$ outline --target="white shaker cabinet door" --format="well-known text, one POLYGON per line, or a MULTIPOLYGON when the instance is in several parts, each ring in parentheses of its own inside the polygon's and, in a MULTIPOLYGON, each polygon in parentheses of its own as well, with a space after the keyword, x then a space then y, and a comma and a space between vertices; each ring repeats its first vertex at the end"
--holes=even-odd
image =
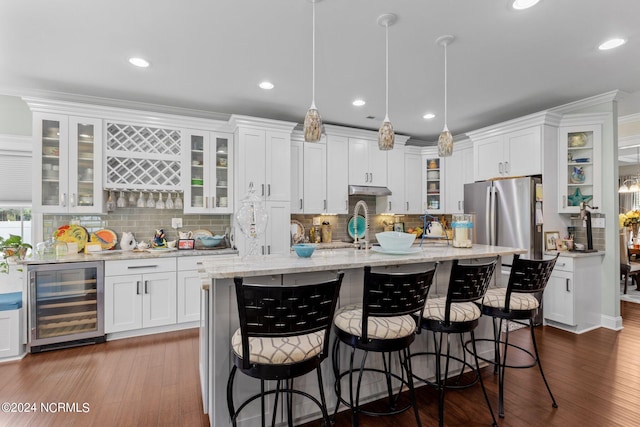
POLYGON ((177 277, 177 323, 200 321, 200 299, 202 280, 197 270, 179 271, 177 277))
POLYGON ((505 152, 507 153, 504 166, 505 176, 517 176, 536 175, 542 173, 541 158, 542 160, 541 141, 541 130, 540 126, 533 127, 509 133, 505 135, 505 152))
POLYGON ((266 200, 273 201, 290 201, 290 182, 291 178, 289 169, 291 152, 290 147, 291 140, 290 134, 270 131, 266 131, 266 154, 265 152, 266 168, 266 183, 265 194, 266 200))
POLYGON ((349 185, 371 185, 369 173, 369 165, 368 154, 371 141, 357 138, 349 138, 349 185))
POLYGON ((319 214, 327 211, 326 178, 326 144, 322 143, 306 143, 304 146, 304 181, 303 185, 304 203, 304 213, 319 214))
POLYGON ((109 276, 105 277, 104 292, 104 301, 105 333, 111 333, 132 330, 142 328, 142 290, 141 275, 137 275, 109 276))
POLYGON ((266 175, 265 152, 266 135, 264 131, 243 128, 239 130, 239 155, 236 160, 239 164, 237 177, 238 175, 239 194, 241 199, 246 195, 250 185, 252 184, 256 195, 262 197, 265 195, 266 187, 265 179, 266 175))
POLYGON ((422 158, 420 154, 405 154, 404 159, 404 203, 405 213, 410 214, 420 214, 424 213, 422 200, 423 190, 422 186, 423 182, 422 177, 422 158))
POLYGON ((503 176, 504 160, 504 145, 502 135, 476 141, 474 147, 474 173, 474 181, 480 181, 503 176))
POLYGON ((303 141, 292 141, 291 144, 291 212, 296 214, 304 212, 304 172, 303 168, 304 162, 304 156, 303 141))
POLYGON ((143 275, 143 327, 149 327, 167 325, 176 323, 177 318, 176 311, 177 278, 175 272, 168 272, 166 273, 151 273, 143 275))
POLYGON ((327 172, 327 213, 344 214, 348 213, 348 196, 349 174, 349 145, 347 137, 327 135, 327 152, 326 156, 327 160, 326 164, 327 172))

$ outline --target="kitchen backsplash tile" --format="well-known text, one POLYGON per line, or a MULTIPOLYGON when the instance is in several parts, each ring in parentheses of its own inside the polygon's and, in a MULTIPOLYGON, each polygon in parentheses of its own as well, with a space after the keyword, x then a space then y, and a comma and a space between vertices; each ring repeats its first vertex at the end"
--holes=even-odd
POLYGON ((136 240, 151 240, 156 229, 164 228, 168 240, 177 239, 177 230, 171 229, 171 219, 178 217, 183 219, 183 227, 179 230, 184 231, 200 229, 210 230, 214 234, 224 234, 226 229, 230 226, 230 215, 185 215, 181 210, 162 210, 151 208, 118 208, 116 212, 104 215, 88 215, 84 216, 72 215, 44 215, 43 222, 44 236, 51 236, 58 227, 75 222, 84 227, 90 232, 105 228, 112 230, 117 233, 119 240, 123 232, 133 232, 136 240))

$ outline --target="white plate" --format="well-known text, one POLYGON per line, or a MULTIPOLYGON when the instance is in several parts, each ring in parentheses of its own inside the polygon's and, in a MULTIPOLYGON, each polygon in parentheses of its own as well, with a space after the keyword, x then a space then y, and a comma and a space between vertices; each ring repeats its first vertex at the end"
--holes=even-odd
POLYGON ((384 250, 382 247, 378 246, 374 246, 370 249, 375 252, 392 255, 401 255, 417 253, 422 251, 422 248, 418 247, 410 247, 409 249, 401 251, 384 250))

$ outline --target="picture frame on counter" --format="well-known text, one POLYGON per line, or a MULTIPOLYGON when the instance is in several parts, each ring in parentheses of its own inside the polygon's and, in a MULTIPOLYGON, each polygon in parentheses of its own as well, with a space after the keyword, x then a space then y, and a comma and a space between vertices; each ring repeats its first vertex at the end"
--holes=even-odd
POLYGON ((195 248, 195 240, 193 239, 179 239, 177 243, 177 246, 178 250, 194 250, 195 248))
POLYGON ((393 228, 394 231, 397 232, 404 232, 405 230, 404 222, 396 222, 398 223, 394 223, 393 228))
POLYGON ((544 233, 545 239, 545 251, 550 251, 557 250, 559 245, 556 243, 560 241, 560 236, 558 231, 549 231, 544 233))

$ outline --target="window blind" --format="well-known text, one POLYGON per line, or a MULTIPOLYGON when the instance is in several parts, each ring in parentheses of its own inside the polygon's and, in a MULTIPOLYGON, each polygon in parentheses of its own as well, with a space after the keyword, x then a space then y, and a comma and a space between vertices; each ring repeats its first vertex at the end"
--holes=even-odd
POLYGON ((18 136, 0 135, 0 206, 30 206, 32 202, 32 178, 33 174, 32 149, 31 137, 18 136))

